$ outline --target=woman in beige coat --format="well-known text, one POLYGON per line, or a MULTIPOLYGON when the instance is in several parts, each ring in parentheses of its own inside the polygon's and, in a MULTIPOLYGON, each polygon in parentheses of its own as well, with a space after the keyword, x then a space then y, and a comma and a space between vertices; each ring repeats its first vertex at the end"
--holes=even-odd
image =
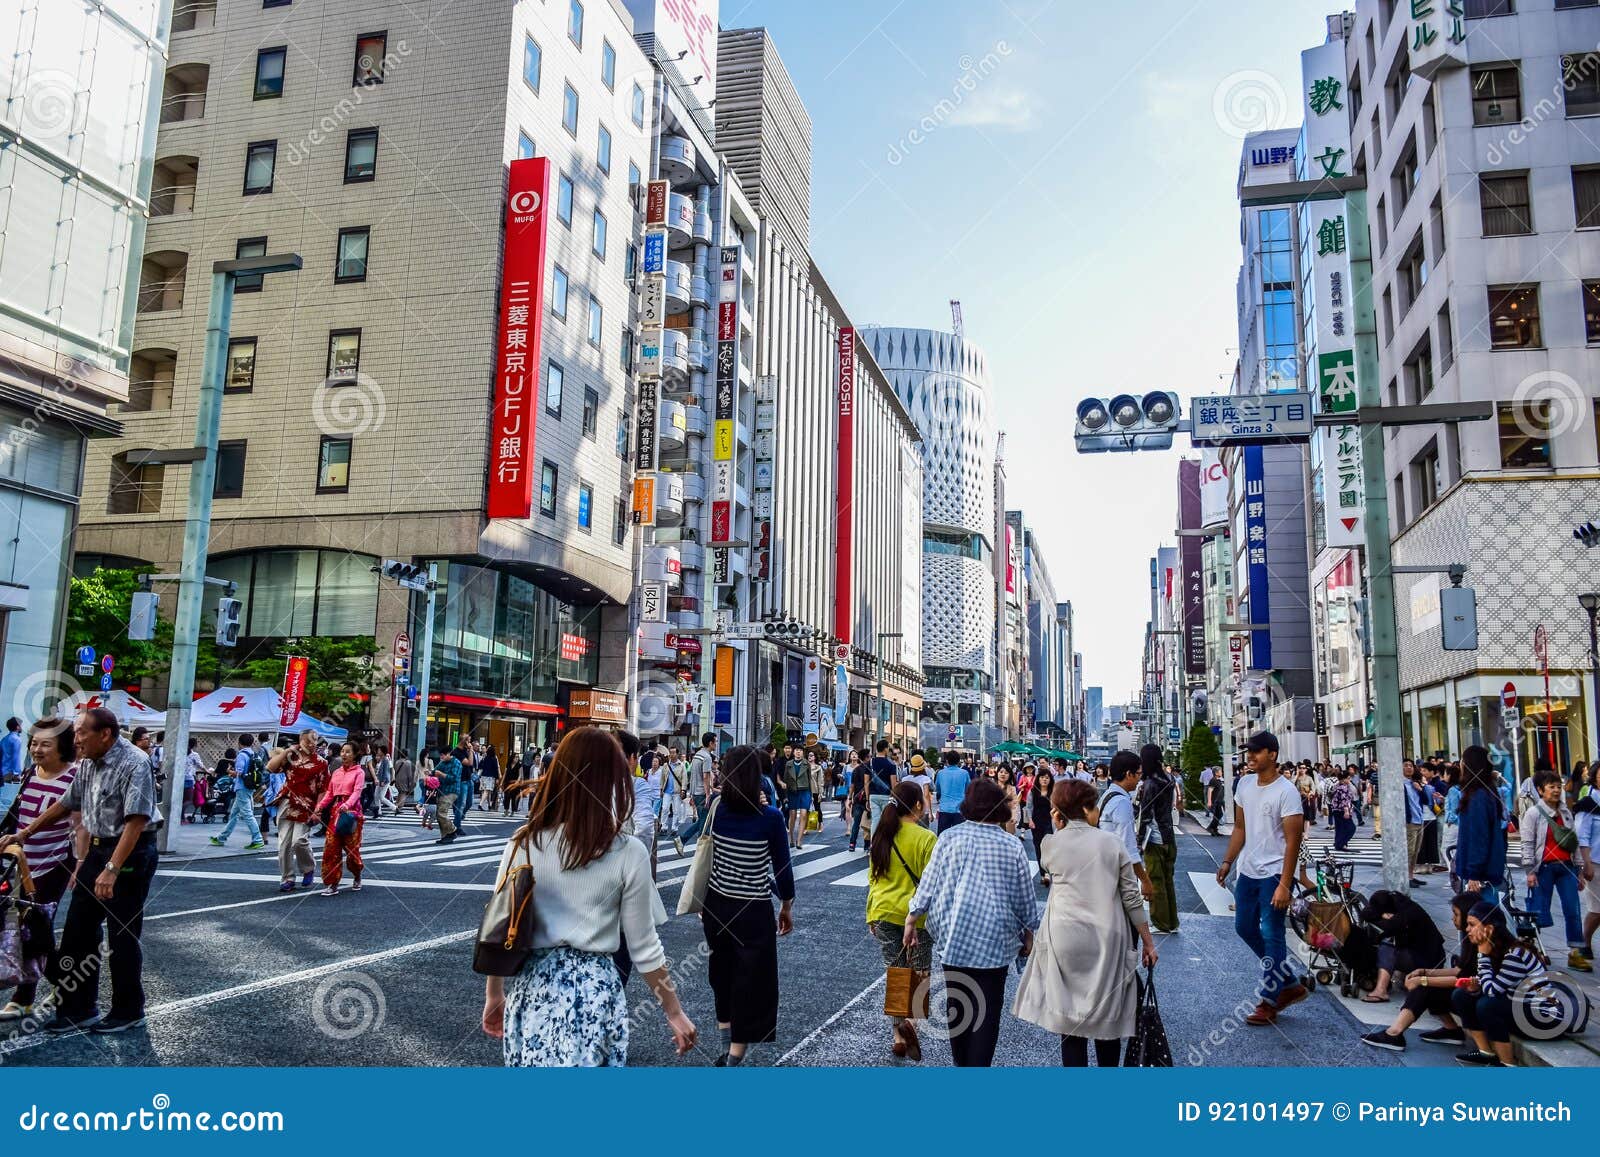
POLYGON ((1013 1015, 1062 1036, 1062 1065, 1082 1068, 1088 1064, 1088 1042, 1093 1038, 1099 1067, 1116 1067, 1123 1039, 1134 1034, 1138 1001, 1137 972, 1140 962, 1152 967, 1158 959, 1137 879, 1122 841, 1099 829, 1094 787, 1072 778, 1055 785, 1050 799, 1056 831, 1042 841, 1040 865, 1052 882, 1046 911, 1014 1003, 1013 1015))

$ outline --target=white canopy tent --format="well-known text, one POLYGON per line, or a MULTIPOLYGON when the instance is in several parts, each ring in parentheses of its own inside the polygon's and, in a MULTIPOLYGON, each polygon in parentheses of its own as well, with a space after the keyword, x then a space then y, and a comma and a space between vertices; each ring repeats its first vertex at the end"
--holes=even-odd
POLYGON ((85 708, 106 707, 113 712, 124 727, 131 727, 141 725, 149 728, 160 729, 165 728, 166 718, 165 713, 144 703, 125 690, 113 690, 108 692, 90 691, 80 691, 60 701, 55 711, 58 718, 69 718, 85 708))
POLYGON ((228 735, 274 733, 285 730, 296 733, 309 728, 324 738, 341 740, 349 736, 346 730, 316 719, 303 711, 289 728, 282 727, 282 695, 277 689, 269 687, 231 687, 223 686, 193 702, 190 732, 228 735))

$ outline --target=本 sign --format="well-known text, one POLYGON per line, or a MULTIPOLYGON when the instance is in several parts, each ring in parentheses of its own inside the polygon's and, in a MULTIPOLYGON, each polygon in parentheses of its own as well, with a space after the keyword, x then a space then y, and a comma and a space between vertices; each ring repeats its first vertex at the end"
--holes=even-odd
POLYGON ((1313 410, 1309 393, 1296 392, 1261 395, 1198 396, 1192 402, 1193 427, 1192 438, 1195 445, 1244 445, 1309 439, 1313 426, 1313 410))

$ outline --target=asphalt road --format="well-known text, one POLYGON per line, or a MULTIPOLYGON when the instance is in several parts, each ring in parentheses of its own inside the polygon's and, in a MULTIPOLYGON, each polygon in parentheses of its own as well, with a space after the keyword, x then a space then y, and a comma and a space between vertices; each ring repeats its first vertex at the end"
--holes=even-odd
MULTIPOLYGON (((471 939, 512 821, 476 816, 459 842, 440 850, 412 819, 369 822, 365 844, 370 864, 364 891, 325 899, 312 891, 277 894, 275 858, 270 852, 203 862, 167 861, 155 881, 144 930, 149 1022, 120 1036, 13 1036, 2 1043, 5 1065, 496 1065, 501 1047, 479 1030, 483 980, 470 971, 471 939)), ((1252 1005, 1257 965, 1234 935, 1225 895, 1206 885, 1222 843, 1185 823, 1177 874, 1183 927, 1161 942, 1158 993, 1177 1063, 1205 1065, 1382 1065, 1451 1062, 1450 1051, 1415 1044, 1402 1059, 1358 1044, 1362 1025, 1337 1001, 1320 991, 1268 1029, 1246 1028, 1238 1018, 1252 1005)), ((848 852, 842 825, 832 818, 800 856, 795 932, 779 943, 782 1005, 777 1043, 753 1050, 750 1064, 855 1065, 904 1064, 889 1054, 880 956, 864 925, 866 855, 848 852)), ((715 1028, 698 917, 675 917, 661 930, 685 1006, 709 1043, 684 1059, 673 1055, 663 1020, 641 980, 631 980, 631 1064, 706 1065, 715 1056, 715 1028)), ((1057 1039, 1009 1017, 1004 1025, 997 1064, 1058 1065, 1057 1039)), ((660 875, 664 902, 671 912, 688 863, 663 842, 660 875)), ((924 1032, 925 1064, 948 1064, 948 1049, 935 1030, 924 1032)))

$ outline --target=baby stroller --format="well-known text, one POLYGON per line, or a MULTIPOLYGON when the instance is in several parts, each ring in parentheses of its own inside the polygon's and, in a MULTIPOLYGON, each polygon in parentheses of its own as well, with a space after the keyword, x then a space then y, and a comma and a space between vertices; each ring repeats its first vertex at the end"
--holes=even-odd
POLYGON ((39 981, 43 976, 50 949, 49 942, 39 948, 30 943, 32 936, 37 935, 36 925, 42 920, 47 930, 53 920, 57 904, 38 904, 33 901, 34 889, 24 856, 14 849, 0 854, 0 988, 9 988, 21 983, 39 981))
POLYGON ((1307 986, 1338 984, 1341 995, 1354 996, 1375 989, 1379 977, 1376 940, 1361 922, 1359 914, 1366 904, 1366 897, 1353 889, 1354 861, 1340 860, 1330 852, 1315 862, 1315 880, 1308 880, 1302 869, 1302 893, 1289 907, 1289 924, 1308 947, 1311 976, 1307 986))

